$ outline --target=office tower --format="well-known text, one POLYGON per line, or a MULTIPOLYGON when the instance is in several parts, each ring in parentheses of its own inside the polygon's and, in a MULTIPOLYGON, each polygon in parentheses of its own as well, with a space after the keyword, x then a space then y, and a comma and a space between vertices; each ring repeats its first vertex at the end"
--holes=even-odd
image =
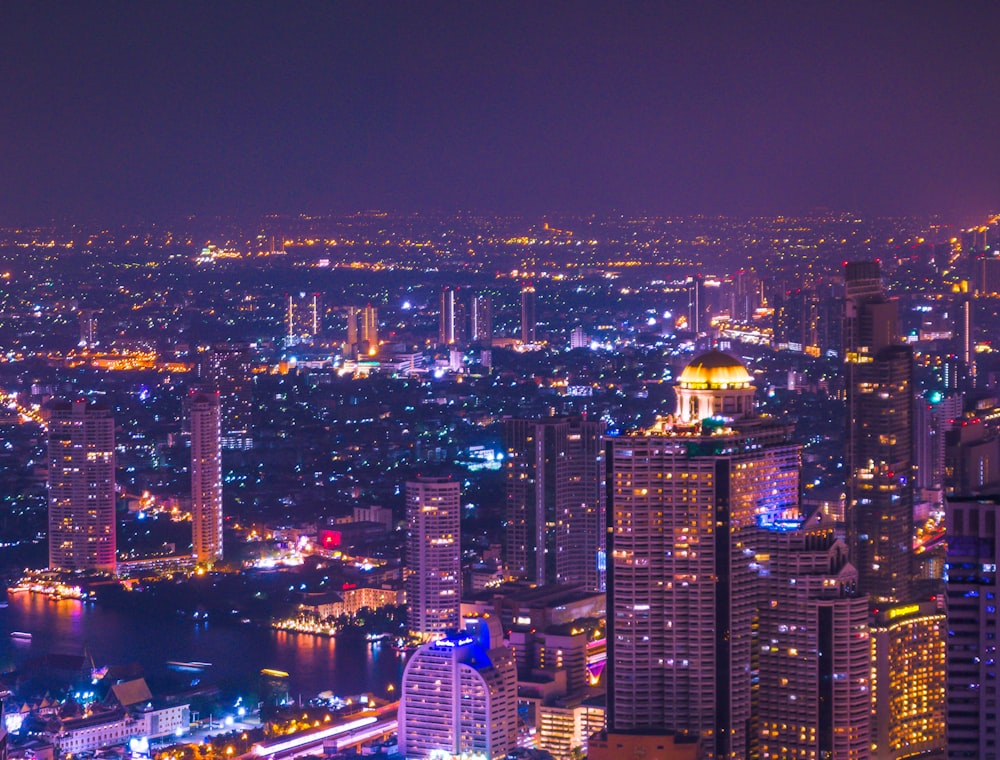
POLYGON ((818 333, 818 342, 821 355, 835 357, 840 356, 843 346, 843 325, 842 310, 844 286, 841 281, 821 279, 816 282, 818 333))
POLYGON ((359 343, 359 324, 358 322, 360 310, 358 307, 351 306, 347 308, 347 351, 352 353, 357 351, 359 343))
POLYGON ((192 392, 188 405, 190 417, 191 441, 192 517, 192 553, 198 564, 210 566, 223 558, 223 518, 222 497, 220 396, 218 392, 192 392))
POLYGON ((867 597, 857 594, 857 571, 848 561, 846 544, 834 535, 834 524, 816 513, 807 520, 762 521, 755 548, 759 568, 758 593, 759 691, 758 696, 759 758, 771 760, 811 757, 857 760, 868 757, 870 745, 871 669, 867 597))
POLYGON ((688 330, 698 335, 705 335, 709 330, 711 321, 712 307, 707 288, 705 284, 705 278, 700 275, 688 278, 687 290, 688 294, 688 311, 687 315, 688 325, 688 330))
POLYGON ((561 417, 557 418, 504 420, 506 504, 506 573, 509 578, 523 580, 539 585, 550 583, 582 583, 592 590, 601 588, 603 572, 598 567, 604 548, 604 483, 602 441, 606 426, 603 421, 561 417))
POLYGON ((345 348, 346 352, 358 357, 373 357, 377 355, 379 350, 378 333, 378 310, 369 303, 365 308, 347 307, 347 340, 345 348))
POLYGON ((460 292, 457 288, 445 287, 441 293, 441 299, 439 321, 439 344, 443 346, 460 346, 465 343, 466 331, 466 311, 460 297, 460 292))
POLYGON ((532 344, 536 343, 536 331, 537 327, 536 314, 536 291, 534 285, 527 284, 522 287, 521 294, 521 342, 524 344, 532 344))
POLYGON ((818 356, 820 352, 819 345, 819 301, 814 291, 798 288, 776 294, 774 305, 774 337, 775 345, 778 349, 818 356))
POLYGON ((441 291, 439 321, 439 331, 438 342, 440 345, 447 346, 455 344, 456 340, 455 335, 455 305, 457 294, 454 288, 446 287, 441 291))
POLYGON ((322 327, 321 321, 322 315, 321 299, 318 293, 308 294, 301 292, 297 294, 291 294, 287 296, 285 323, 286 329, 285 346, 289 347, 303 343, 311 344, 318 338, 322 327))
POLYGON ((571 349, 585 348, 589 347, 589 339, 582 327, 578 325, 572 331, 570 337, 570 345, 571 349))
POLYGON ((852 559, 858 568, 860 590, 868 594, 874 604, 909 601, 913 529, 913 350, 899 343, 897 304, 884 296, 878 262, 855 262, 847 264, 844 331, 845 345, 844 355, 847 404, 846 467, 848 541, 852 559))
POLYGON ((760 303, 759 282, 753 270, 740 269, 727 281, 726 295, 728 303, 726 304, 731 320, 741 323, 749 323, 760 303))
POLYGON ((1000 486, 1000 438, 997 427, 997 419, 1000 415, 997 397, 989 395, 984 395, 970 400, 962 411, 949 419, 950 425, 944 435, 944 457, 945 489, 946 495, 963 497, 995 492, 1000 486))
POLYGON ((587 756, 590 737, 603 730, 606 716, 606 711, 600 699, 584 699, 580 697, 571 697, 545 700, 537 706, 537 748, 550 754, 555 758, 575 758, 587 756))
POLYGON ((872 712, 872 760, 898 760, 943 750, 945 746, 946 617, 933 601, 892 607, 878 612, 871 627, 872 645, 872 712))
POLYGON ((399 752, 408 759, 417 760, 433 757, 471 757, 482 756, 491 760, 502 760, 516 746, 517 728, 517 676, 511 652, 503 646, 499 621, 493 618, 471 621, 465 631, 451 631, 442 638, 422 646, 412 655, 403 673, 399 714, 399 752))
POLYGON ((914 403, 914 448, 915 486, 922 491, 940 492, 944 489, 945 467, 946 436, 954 420, 962 417, 962 394, 944 395, 940 393, 933 393, 928 401, 919 396, 914 403))
POLYGON ((409 630, 412 635, 425 639, 431 639, 458 627, 461 596, 460 533, 460 494, 459 483, 448 478, 419 477, 416 481, 406 482, 407 543, 406 548, 406 584, 409 630))
POLYGON ((116 571, 115 470, 114 420, 110 409, 79 399, 71 402, 55 402, 50 408, 48 443, 49 487, 48 491, 49 567, 55 569, 116 571))
POLYGON ((953 290, 954 299, 953 310, 955 325, 953 332, 956 352, 960 362, 961 372, 960 387, 971 388, 975 386, 977 373, 975 349, 974 328, 974 306, 973 295, 969 289, 969 283, 963 279, 953 290))
POLYGON ((999 500, 995 497, 990 499, 946 500, 947 558, 946 562, 947 656, 946 706, 947 710, 947 758, 975 758, 982 760, 998 760, 997 732, 1000 727, 997 688, 997 565, 1000 561, 999 500))
POLYGON ((80 334, 78 346, 82 348, 93 349, 98 345, 97 332, 97 316, 98 310, 89 308, 85 308, 79 310, 79 322, 80 334))
POLYGON ((200 354, 196 367, 199 385, 219 390, 221 418, 221 444, 223 449, 250 449, 252 444, 253 379, 249 344, 243 343, 217 343, 208 351, 200 354))
POLYGON ((994 253, 977 256, 975 263, 975 290, 979 296, 995 296, 1000 294, 1000 255, 994 253))
POLYGON ((376 308, 369 304, 360 311, 359 320, 360 346, 362 354, 369 356, 376 356, 379 350, 378 333, 378 313, 376 308))
POLYGON ((800 447, 790 442, 791 428, 754 413, 752 377, 737 359, 712 350, 693 361, 678 377, 678 413, 645 430, 607 440, 608 733, 650 734, 669 732, 699 740, 704 759, 747 758, 755 741, 751 710, 754 654, 751 640, 756 614, 756 565, 751 544, 759 520, 797 516, 800 447))
POLYGON ((487 293, 476 293, 471 296, 469 313, 470 333, 471 340, 484 346, 490 346, 492 342, 492 297, 487 293))

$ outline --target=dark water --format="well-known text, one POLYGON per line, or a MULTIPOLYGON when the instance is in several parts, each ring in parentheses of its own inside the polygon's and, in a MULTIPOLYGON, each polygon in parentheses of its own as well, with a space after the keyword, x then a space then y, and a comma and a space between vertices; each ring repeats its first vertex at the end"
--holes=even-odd
POLYGON ((0 672, 16 668, 29 658, 53 652, 90 655, 97 667, 139 662, 147 673, 162 672, 166 661, 196 661, 213 663, 203 677, 227 691, 256 690, 262 667, 289 672, 290 693, 305 700, 327 689, 342 697, 368 692, 387 697, 389 684, 399 687, 404 657, 386 644, 371 645, 362 640, 325 638, 247 626, 196 623, 181 618, 130 616, 123 612, 70 600, 52 601, 43 596, 23 593, 10 596, 8 608, 0 608, 0 672), (31 632, 31 641, 11 640, 10 631, 31 632))

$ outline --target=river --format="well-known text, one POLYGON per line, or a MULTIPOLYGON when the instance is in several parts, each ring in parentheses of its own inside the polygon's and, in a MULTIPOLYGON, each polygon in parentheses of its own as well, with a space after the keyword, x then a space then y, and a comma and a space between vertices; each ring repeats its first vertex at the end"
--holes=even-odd
POLYGON ((270 668, 288 672, 290 695, 306 700, 325 690, 344 696, 370 692, 382 697, 392 696, 390 685, 398 689, 405 657, 387 644, 372 645, 362 640, 319 637, 250 626, 198 623, 182 618, 130 616, 123 612, 72 600, 53 601, 44 596, 22 593, 9 596, 9 606, 0 610, 0 673, 16 668, 29 659, 52 652, 90 655, 97 667, 139 663, 148 674, 163 671, 166 661, 195 661, 212 663, 204 678, 228 692, 255 691, 261 669, 270 668), (12 630, 31 633, 31 640, 11 639, 12 630))

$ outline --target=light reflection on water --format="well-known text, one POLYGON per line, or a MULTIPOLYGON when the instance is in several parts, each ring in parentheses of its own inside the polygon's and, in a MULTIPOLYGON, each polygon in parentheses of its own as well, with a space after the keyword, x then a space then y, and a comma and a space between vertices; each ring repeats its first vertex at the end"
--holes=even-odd
POLYGON ((289 672, 291 695, 307 699, 326 689, 343 696, 368 692, 387 697, 391 683, 398 688, 404 657, 386 644, 372 646, 363 641, 320 637, 246 626, 212 623, 195 623, 183 618, 129 616, 121 612, 73 600, 53 601, 41 595, 23 593, 9 596, 9 607, 0 610, 0 672, 18 667, 28 659, 52 652, 88 655, 97 667, 138 662, 148 674, 160 671, 167 660, 213 662, 205 678, 228 690, 256 689, 261 668, 273 668, 289 672), (32 633, 31 641, 10 639, 12 630, 32 633))

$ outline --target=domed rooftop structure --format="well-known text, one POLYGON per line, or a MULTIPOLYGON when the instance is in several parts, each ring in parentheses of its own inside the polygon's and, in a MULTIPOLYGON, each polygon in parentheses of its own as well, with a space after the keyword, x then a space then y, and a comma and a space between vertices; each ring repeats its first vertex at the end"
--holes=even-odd
POLYGON ((677 418, 683 423, 695 423, 707 418, 721 418, 729 420, 748 417, 753 414, 753 399, 755 391, 752 376, 739 360, 719 350, 710 350, 696 358, 686 366, 679 377, 676 390, 677 398, 677 418))
POLYGON ((699 356, 686 366, 678 379, 680 386, 685 388, 726 389, 746 387, 753 382, 753 378, 741 362, 735 358, 721 351, 713 349, 699 356))

